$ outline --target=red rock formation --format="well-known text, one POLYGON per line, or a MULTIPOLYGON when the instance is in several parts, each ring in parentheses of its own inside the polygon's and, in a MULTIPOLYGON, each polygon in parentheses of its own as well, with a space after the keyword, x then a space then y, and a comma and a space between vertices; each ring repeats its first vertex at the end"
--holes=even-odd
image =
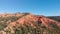
POLYGON ((23 17, 18 19, 15 23, 12 23, 9 25, 14 26, 17 22, 18 24, 18 26, 25 24, 24 23, 28 25, 29 24, 34 27, 35 27, 33 23, 33 22, 37 22, 42 25, 46 27, 50 28, 49 23, 52 23, 58 25, 56 26, 60 26, 59 22, 53 20, 45 17, 44 16, 40 16, 32 15, 25 15, 27 16, 23 16, 23 17))
POLYGON ((53 20, 45 17, 43 16, 33 16, 31 17, 31 15, 25 16, 25 17, 18 19, 18 22, 21 22, 22 24, 24 24, 24 21, 26 23, 28 22, 29 23, 30 22, 31 23, 31 21, 34 21, 35 23, 37 20, 39 23, 43 24, 45 27, 49 27, 49 25, 47 24, 52 23, 58 25, 59 22, 53 20), (26 21, 28 21, 26 22, 26 21))

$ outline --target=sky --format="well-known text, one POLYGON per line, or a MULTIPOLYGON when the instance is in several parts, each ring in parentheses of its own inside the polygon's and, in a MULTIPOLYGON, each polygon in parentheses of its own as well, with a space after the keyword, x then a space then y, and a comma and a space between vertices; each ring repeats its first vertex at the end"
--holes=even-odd
POLYGON ((22 12, 20 13, 26 12, 39 15, 50 16, 60 16, 60 0, 0 0, 0 13, 6 13, 7 12, 11 13, 22 12))

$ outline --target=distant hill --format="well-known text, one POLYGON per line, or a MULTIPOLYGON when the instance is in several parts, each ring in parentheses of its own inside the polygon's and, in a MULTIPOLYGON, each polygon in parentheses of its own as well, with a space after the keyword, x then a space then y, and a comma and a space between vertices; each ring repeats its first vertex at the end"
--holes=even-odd
POLYGON ((48 16, 48 18, 55 20, 60 22, 60 16, 48 16))

